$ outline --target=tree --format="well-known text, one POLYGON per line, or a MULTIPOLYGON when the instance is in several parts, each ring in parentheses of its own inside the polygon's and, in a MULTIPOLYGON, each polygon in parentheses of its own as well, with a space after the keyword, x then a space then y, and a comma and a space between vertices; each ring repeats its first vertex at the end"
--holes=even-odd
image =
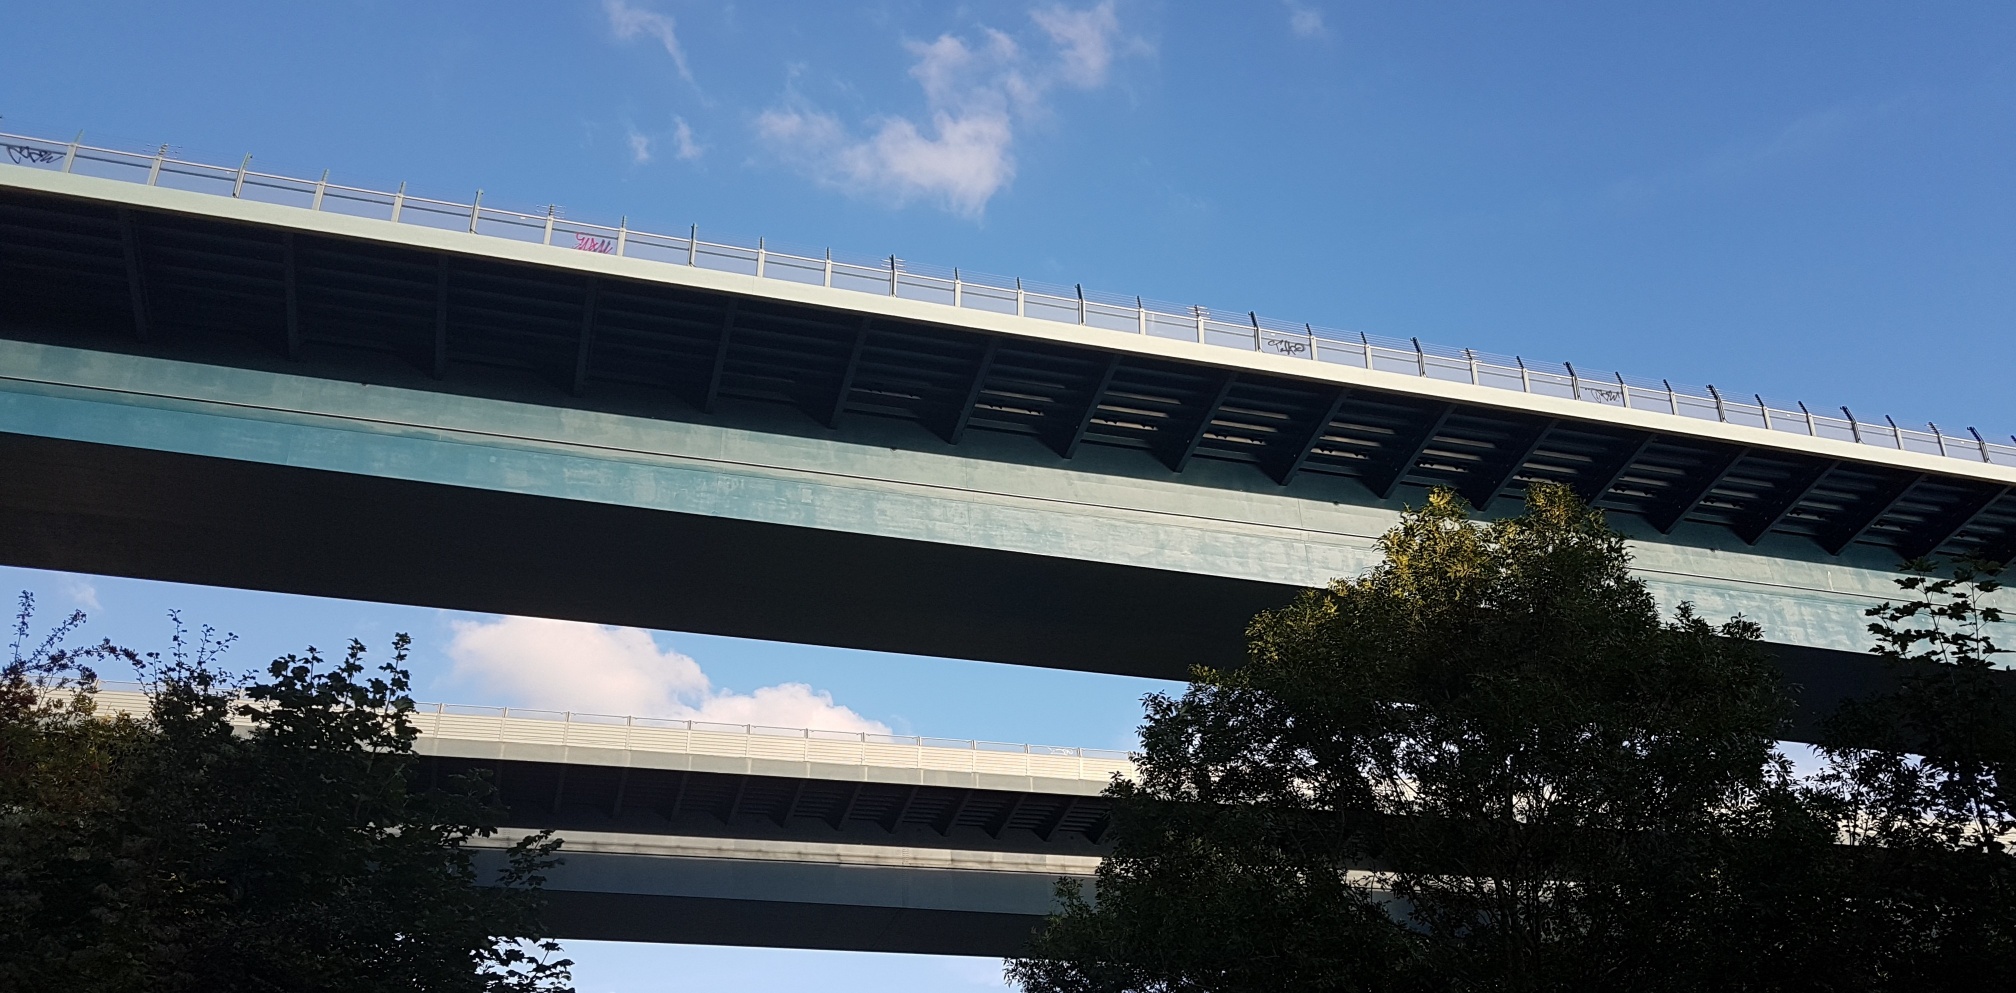
POLYGON ((0 817, 0 934, 0 988, 88 990, 558 990, 567 988, 568 964, 550 941, 537 941, 540 873, 553 863, 557 842, 541 835, 513 846, 499 879, 481 880, 469 843, 494 831, 485 783, 471 780, 430 789, 416 779, 405 636, 395 639, 391 661, 369 671, 364 646, 354 642, 340 659, 326 659, 314 650, 273 660, 264 679, 242 686, 219 673, 210 631, 191 647, 179 631, 169 656, 143 656, 106 644, 80 651, 58 647, 83 618, 76 616, 36 647, 24 649, 32 601, 25 597, 12 660, 0 675, 0 817), (89 664, 111 660, 137 663, 152 685, 148 714, 104 719, 95 714, 96 677, 89 664))
POLYGON ((1098 870, 1095 902, 1061 886, 1063 908, 1009 973, 1026 991, 1615 990, 1783 988, 1813 963, 1774 914, 1807 915, 1814 900, 1795 869, 1830 839, 1831 826, 1805 804, 1774 744, 1788 707, 1755 625, 1739 618, 1714 626, 1685 608, 1664 620, 1647 588, 1630 574, 1623 539, 1564 487, 1534 483, 1523 516, 1477 524, 1456 495, 1439 490, 1380 540, 1385 560, 1362 579, 1340 580, 1253 621, 1247 663, 1231 672, 1199 668, 1181 698, 1149 697, 1136 782, 1114 782, 1115 849, 1098 870))
POLYGON ((1869 608, 1876 652, 1889 663, 1895 688, 1847 705, 1827 723, 1821 750, 1829 765, 1816 784, 1812 799, 1842 825, 1841 840, 1851 854, 1832 877, 1837 933, 1850 934, 1868 962, 1864 989, 2016 988, 2016 702, 1993 660, 2004 653, 1992 631, 2005 617, 1992 601, 2000 588, 2001 565, 1967 558, 1940 565, 1922 558, 1906 564, 1898 585, 1909 599, 1869 608))

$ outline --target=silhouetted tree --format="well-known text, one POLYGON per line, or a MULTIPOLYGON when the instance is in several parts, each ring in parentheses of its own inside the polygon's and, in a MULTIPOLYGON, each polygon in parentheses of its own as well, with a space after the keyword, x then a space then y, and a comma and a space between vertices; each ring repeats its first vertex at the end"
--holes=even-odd
POLYGON ((1647 588, 1630 573, 1623 539, 1564 487, 1534 483, 1523 516, 1479 524, 1456 495, 1439 490, 1380 540, 1385 560, 1363 578, 1339 581, 1253 621, 1247 663, 1231 671, 1199 669, 1181 698, 1150 697, 1136 781, 1114 783, 1115 849, 1096 875, 1096 902, 1062 886, 1063 908, 1009 973, 1028 991, 1617 990, 1781 988, 1810 966, 1797 933, 1775 922, 1780 894, 1815 902, 1796 867, 1832 841, 1832 826, 1808 804, 1774 745, 1788 707, 1755 625, 1739 618, 1712 625, 1686 608, 1664 620, 1647 588))
POLYGON ((469 842, 492 833, 487 787, 478 780, 425 789, 416 781, 405 636, 395 639, 391 661, 368 671, 364 646, 354 642, 340 659, 327 660, 314 650, 273 660, 264 679, 242 685, 219 674, 208 630, 192 647, 178 631, 170 654, 142 656, 106 643, 82 650, 61 647, 83 617, 75 615, 38 644, 29 639, 32 600, 24 595, 11 658, 0 680, 0 988, 27 990, 551 991, 568 988, 568 965, 553 942, 537 940, 540 873, 553 863, 557 842, 541 835, 510 847, 495 878, 481 879, 469 842), (137 664, 151 687, 145 715, 98 715, 94 664, 137 664))

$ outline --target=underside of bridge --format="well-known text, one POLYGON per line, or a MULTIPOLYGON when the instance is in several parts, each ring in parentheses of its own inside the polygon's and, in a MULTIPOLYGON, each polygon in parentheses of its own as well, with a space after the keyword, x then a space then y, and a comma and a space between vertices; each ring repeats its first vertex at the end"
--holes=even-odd
POLYGON ((1938 551, 2016 558, 2016 494, 2002 484, 1629 428, 1135 355, 742 296, 92 202, 0 189, 0 276, 6 334, 71 345, 342 379, 414 383, 449 392, 477 393, 677 419, 733 419, 738 402, 794 409, 806 430, 832 429, 848 418, 887 418, 915 424, 922 436, 955 445, 976 431, 1028 436, 1067 460, 1089 445, 1133 450, 1179 475, 1198 460, 1239 463, 1283 485, 1304 473, 1352 478, 1376 501, 1419 486, 1450 485, 1481 509, 1521 494, 1528 480, 1564 481, 1596 505, 1665 534, 1688 522, 1725 529, 1750 545, 1770 534, 1801 536, 1833 555, 1855 545, 1879 546, 1907 558, 1938 551))

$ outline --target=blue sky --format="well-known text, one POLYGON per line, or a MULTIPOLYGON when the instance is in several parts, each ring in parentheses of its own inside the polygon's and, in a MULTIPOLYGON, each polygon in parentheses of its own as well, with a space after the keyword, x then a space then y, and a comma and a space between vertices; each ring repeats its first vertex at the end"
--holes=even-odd
MULTIPOLYGON (((2008 385, 2016 360, 2016 5, 1983 3, 1387 4, 1320 2, 699 3, 695 0, 171 5, 74 1, 9 6, 10 69, 0 80, 0 127, 141 146, 170 142, 186 155, 335 178, 525 208, 557 201, 576 217, 837 248, 1059 282, 1720 387, 2003 437, 2016 429, 2008 385)), ((1145 681, 770 645, 672 633, 558 631, 441 612, 0 569, 0 581, 39 590, 50 607, 91 606, 99 632, 144 645, 161 642, 166 608, 241 633, 242 665, 289 648, 412 631, 423 696, 522 705, 640 699, 654 707, 720 713, 773 709, 930 734, 1097 745, 1129 741, 1145 681), (522 634, 577 639, 609 677, 562 690, 497 645, 522 634)), ((742 988, 986 989, 994 965, 904 957, 579 945, 584 990, 677 989, 711 976, 742 988)))

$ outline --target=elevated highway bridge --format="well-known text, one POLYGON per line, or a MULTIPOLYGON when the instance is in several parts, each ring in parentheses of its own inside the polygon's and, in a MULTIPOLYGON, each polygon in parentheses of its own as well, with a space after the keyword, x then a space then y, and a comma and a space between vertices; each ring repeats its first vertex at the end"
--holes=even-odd
MULTIPOLYGON (((1089 880, 1106 848, 1107 804, 1098 794, 1115 775, 1132 775, 1125 752, 423 703, 413 714, 424 775, 444 777, 481 768, 491 775, 506 811, 504 830, 478 843, 493 853, 532 831, 552 829, 564 840, 564 863, 548 873, 546 922, 558 937, 1004 956, 1014 954, 1052 906, 1059 879, 1089 880)), ((147 700, 138 685, 107 683, 99 698, 100 712, 145 713, 147 700)))
MULTIPOLYGON (((1897 560, 1930 552, 2016 558, 2016 443, 1651 381, 928 267, 718 242, 431 199, 19 136, 0 138, 0 561, 14 565, 1178 679, 1194 664, 1237 664, 1250 615, 1376 561, 1375 541, 1428 486, 1451 485, 1487 514, 1510 512, 1534 479, 1568 483, 1630 535, 1637 569, 1664 602, 1757 619, 1806 700, 1803 721, 1872 678, 1861 611, 1889 596, 1897 560)), ((554 790, 550 810, 526 823, 605 835, 606 854, 806 843, 883 850, 1096 858, 1092 792, 922 781, 892 831, 959 807, 933 847, 868 831, 893 801, 878 780, 816 840, 806 810, 831 811, 833 775, 747 772, 719 830, 637 831, 625 822, 628 794, 618 761, 440 754, 439 761, 504 761, 507 789, 554 790), (1059 807, 1076 803, 1040 842, 1027 842, 1059 807), (568 821, 607 801, 607 821, 568 821)), ((773 895, 790 875, 707 877, 773 895)), ((685 770, 700 797, 731 788, 697 765, 685 770)), ((857 935, 819 939, 845 947, 911 947, 857 935)), ((638 789, 668 789, 661 770, 634 776, 638 789)))

